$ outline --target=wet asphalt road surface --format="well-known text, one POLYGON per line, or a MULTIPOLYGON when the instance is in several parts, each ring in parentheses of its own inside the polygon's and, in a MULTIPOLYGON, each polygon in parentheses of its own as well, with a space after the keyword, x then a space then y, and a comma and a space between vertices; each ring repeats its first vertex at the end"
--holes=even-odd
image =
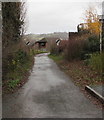
POLYGON ((47 54, 40 54, 42 55, 37 55, 35 58, 35 64, 32 71, 28 81, 24 86, 15 93, 10 95, 7 95, 3 97, 3 118, 100 118, 102 117, 102 113, 101 109, 97 108, 93 103, 86 98, 81 92, 78 87, 76 87, 68 76, 64 74, 52 60, 48 58, 47 54))

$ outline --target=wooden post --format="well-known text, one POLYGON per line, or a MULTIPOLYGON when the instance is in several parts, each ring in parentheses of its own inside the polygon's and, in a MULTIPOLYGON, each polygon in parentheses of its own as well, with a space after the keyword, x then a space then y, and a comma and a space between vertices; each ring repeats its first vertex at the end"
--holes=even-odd
POLYGON ((68 34, 68 40, 70 40, 70 31, 68 34))

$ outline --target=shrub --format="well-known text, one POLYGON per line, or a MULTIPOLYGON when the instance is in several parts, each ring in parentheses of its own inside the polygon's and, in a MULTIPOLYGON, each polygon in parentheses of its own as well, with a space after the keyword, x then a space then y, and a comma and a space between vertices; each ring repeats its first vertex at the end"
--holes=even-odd
POLYGON ((7 58, 8 58, 8 66, 7 64, 8 67, 8 71, 13 71, 17 68, 18 68, 19 65, 25 64, 25 63, 29 58, 29 56, 26 52, 21 49, 20 49, 13 54, 9 54, 7 58))
POLYGON ((81 38, 76 39, 72 38, 74 39, 69 40, 68 44, 64 52, 64 55, 65 59, 70 60, 68 61, 76 59, 81 59, 82 55, 82 53, 84 45, 84 40, 79 39, 81 38))
POLYGON ((58 47, 56 44, 56 43, 51 44, 50 49, 50 53, 54 55, 59 55, 63 53, 68 43, 68 41, 66 40, 61 40, 60 44, 59 45, 58 47))
POLYGON ((92 53, 96 52, 100 50, 99 47, 100 49, 100 43, 99 36, 93 35, 92 35, 88 37, 86 41, 86 47, 84 49, 85 52, 88 53, 92 53))
POLYGON ((59 47, 59 53, 63 53, 68 43, 68 40, 61 40, 59 47))
POLYGON ((26 52, 21 49, 19 49, 15 54, 14 58, 16 62, 24 63, 26 60, 27 58, 28 60, 28 56, 26 52))
POLYGON ((10 88, 14 89, 21 81, 23 77, 30 68, 33 62, 33 58, 34 54, 32 49, 30 49, 30 52, 26 52, 26 51, 22 49, 19 49, 13 53, 9 54, 7 57, 6 62, 5 60, 6 65, 4 66, 3 67, 4 70, 3 71, 5 70, 5 72, 3 72, 3 80, 9 81, 7 82, 3 82, 3 86, 4 84, 9 88, 10 88))
POLYGON ((56 44, 52 44, 50 47, 50 54, 57 55, 59 54, 59 48, 56 44))
POLYGON ((99 52, 100 51, 99 47, 100 49, 100 41, 98 36, 94 35, 90 35, 85 39, 84 40, 84 45, 83 49, 81 53, 81 59, 86 60, 86 59, 90 59, 92 53, 99 52))
POLYGON ((104 53, 100 54, 99 53, 95 53, 91 55, 91 59, 89 60, 89 64, 92 68, 92 69, 96 70, 101 73, 103 72, 104 75, 104 61, 103 63, 104 59, 104 53))

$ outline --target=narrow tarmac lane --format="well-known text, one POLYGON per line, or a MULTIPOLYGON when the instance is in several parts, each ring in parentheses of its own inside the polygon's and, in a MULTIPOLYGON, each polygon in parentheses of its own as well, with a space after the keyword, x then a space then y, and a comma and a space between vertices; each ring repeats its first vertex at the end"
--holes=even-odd
POLYGON ((7 95, 3 97, 3 118, 101 118, 102 116, 102 111, 99 109, 88 100, 81 92, 78 87, 75 86, 68 76, 64 74, 52 60, 48 58, 47 54, 40 54, 42 55, 37 55, 35 58, 35 64, 32 71, 28 81, 22 88, 15 93, 11 95, 7 95))

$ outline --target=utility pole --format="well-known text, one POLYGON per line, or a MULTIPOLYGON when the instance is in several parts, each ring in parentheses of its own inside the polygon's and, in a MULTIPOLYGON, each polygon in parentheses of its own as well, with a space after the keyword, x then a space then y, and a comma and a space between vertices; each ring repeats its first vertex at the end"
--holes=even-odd
POLYGON ((99 18, 100 23, 101 21, 100 32, 100 53, 102 53, 102 34, 103 30, 102 32, 103 27, 102 27, 104 23, 104 15, 100 15, 98 16, 99 18))
POLYGON ((102 23, 101 21, 100 32, 100 53, 102 53, 102 23))

